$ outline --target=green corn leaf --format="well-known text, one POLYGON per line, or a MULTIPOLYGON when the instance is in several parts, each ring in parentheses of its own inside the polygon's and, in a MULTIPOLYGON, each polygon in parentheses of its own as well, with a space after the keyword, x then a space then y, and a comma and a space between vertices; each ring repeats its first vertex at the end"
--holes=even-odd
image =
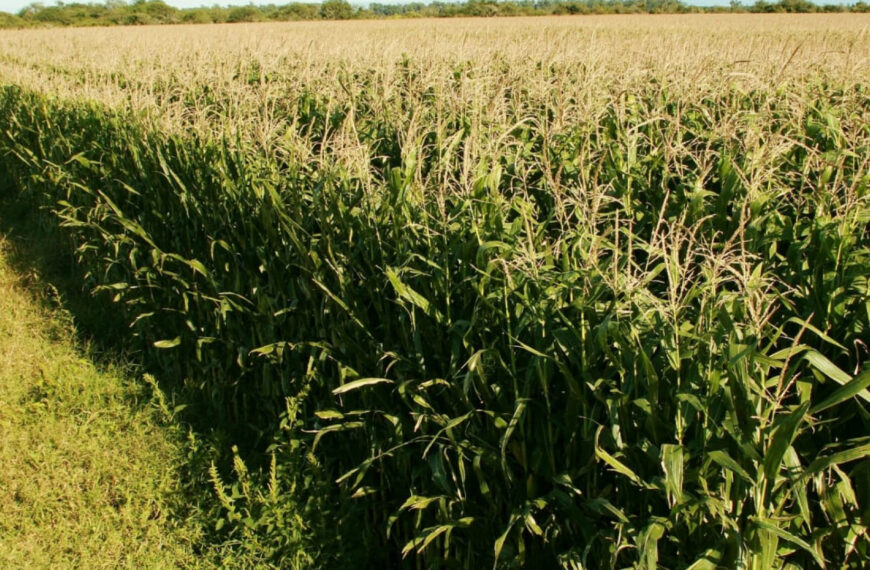
POLYGON ((387 278, 400 298, 408 302, 422 310, 425 314, 431 317, 439 323, 443 323, 444 319, 443 315, 424 297, 416 291, 402 282, 397 273, 389 266, 386 270, 387 278))
POLYGON ((334 302, 345 311, 345 312, 359 328, 363 330, 369 335, 368 331, 364 325, 353 313, 348 305, 339 297, 327 288, 323 283, 316 279, 311 279, 311 282, 320 289, 334 302))
POLYGON ((781 466, 783 456, 795 437, 795 434, 800 423, 804 418, 809 407, 809 402, 806 402, 780 421, 773 433, 770 442, 763 460, 763 472, 765 480, 768 482, 767 489, 771 487, 781 466))
POLYGON ((801 548, 811 555, 819 566, 823 568, 826 566, 823 558, 820 553, 807 542, 782 528, 778 526, 774 521, 759 517, 753 517, 752 522, 760 528, 801 548))
POLYGON ((813 367, 826 376, 841 384, 845 384, 852 380, 850 376, 817 351, 810 350, 803 356, 813 367))
POLYGON ((810 413, 814 414, 828 409, 857 396, 870 403, 870 393, 867 389, 870 384, 870 370, 866 370, 855 377, 846 381, 843 385, 822 402, 810 409, 810 413))
POLYGON ((416 549, 417 554, 422 554, 431 543, 439 536, 452 530, 456 525, 450 524, 436 526, 425 529, 422 535, 414 538, 405 545, 402 550, 402 555, 405 557, 416 549))
POLYGON ((362 378, 347 383, 339 387, 332 390, 333 395, 339 395, 368 386, 387 383, 391 384, 395 381, 384 378, 362 378))
MULTIPOLYGON (((815 459, 807 468, 802 475, 803 478, 808 478, 829 468, 870 456, 870 443, 866 443, 827 456, 815 459)), ((851 443, 847 440, 846 444, 851 443)))
POLYGON ((312 451, 316 448, 319 442, 325 434, 353 430, 365 427, 365 423, 361 421, 352 421, 328 426, 321 429, 317 430, 312 446, 312 451))
POLYGON ((682 446, 670 444, 666 444, 661 447, 662 466, 665 476, 666 485, 672 498, 672 505, 681 502, 683 489, 684 452, 682 446))
POLYGON ((320 410, 315 412, 315 416, 321 419, 327 420, 338 419, 342 419, 345 415, 336 410, 320 410))
POLYGON ((749 473, 734 460, 727 452, 720 450, 714 450, 707 454, 710 458, 719 465, 733 472, 749 483, 753 483, 753 480, 749 473))
POLYGON ((795 323, 813 332, 820 338, 832 345, 837 347, 845 351, 847 351, 846 347, 836 341, 819 329, 807 321, 796 317, 792 317, 787 321, 795 323))
POLYGON ((502 466, 505 473, 509 473, 507 469, 507 449, 510 439, 518 425, 525 411, 527 403, 526 400, 521 399, 516 402, 514 412, 507 426, 504 433, 501 438, 500 446, 502 466))
POLYGON ((505 543, 511 532, 514 526, 522 517, 516 514, 511 515, 511 516, 507 527, 494 543, 494 560, 493 569, 498 568, 498 562, 505 543))
POLYGON ((165 349, 177 347, 181 344, 181 338, 180 336, 173 339, 155 341, 153 344, 154 347, 161 349, 165 349))
POLYGON ((594 444, 595 451, 595 455, 617 472, 629 478, 631 481, 640 486, 645 486, 645 485, 638 475, 628 467, 600 447, 599 442, 600 433, 604 429, 602 425, 597 431, 594 444))
POLYGON ((657 570, 659 557, 658 552, 658 542, 664 535, 667 529, 664 520, 656 517, 640 533, 640 553, 645 563, 645 567, 649 570, 657 570))
POLYGON ((720 562, 724 554, 721 551, 712 548, 707 550, 694 562, 685 569, 687 570, 718 570, 720 562))
POLYGON ((400 508, 400 510, 424 510, 431 504, 434 502, 444 498, 443 496, 426 497, 414 495, 412 495, 404 502, 400 508))

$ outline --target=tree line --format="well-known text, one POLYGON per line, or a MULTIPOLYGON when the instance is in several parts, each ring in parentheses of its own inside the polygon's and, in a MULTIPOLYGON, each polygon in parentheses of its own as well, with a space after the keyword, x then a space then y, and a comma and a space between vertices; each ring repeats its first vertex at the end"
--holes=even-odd
POLYGON ((327 0, 322 3, 299 3, 233 6, 217 6, 181 9, 171 6, 160 0, 139 0, 129 3, 119 0, 109 0, 104 3, 59 3, 52 5, 33 3, 15 14, 0 12, 0 27, 94 26, 197 23, 225 23, 279 21, 435 17, 475 17, 594 14, 663 13, 748 12, 756 13, 870 12, 870 5, 862 1, 852 4, 816 4, 807 0, 779 0, 775 2, 761 0, 745 5, 735 0, 728 6, 706 7, 695 6, 676 0, 468 0, 464 2, 433 1, 429 3, 387 4, 373 3, 365 7, 352 5, 345 0, 327 0))

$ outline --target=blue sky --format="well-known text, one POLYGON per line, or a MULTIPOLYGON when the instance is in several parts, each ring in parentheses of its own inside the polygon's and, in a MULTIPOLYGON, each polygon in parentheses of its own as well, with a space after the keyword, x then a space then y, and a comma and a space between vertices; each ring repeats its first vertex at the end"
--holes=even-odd
MULTIPOLYGON (((208 6, 216 4, 223 5, 245 5, 253 2, 249 0, 164 0, 168 4, 181 8, 198 7, 204 5, 208 6)), ((33 0, 0 0, 0 11, 16 13, 26 6, 31 4, 33 0)), ((722 5, 727 5, 729 0, 684 0, 686 4, 703 6, 722 5)), ((370 1, 387 4, 400 4, 405 2, 393 0, 351 0, 351 4, 360 5, 368 4, 370 1)), ((261 2, 254 1, 253 4, 285 4, 293 1, 310 2, 316 2, 320 0, 268 0, 261 2)), ((94 1, 102 3, 103 0, 66 0, 69 3, 77 2, 86 3, 94 1)), ((826 0, 821 3, 845 3, 840 0, 826 0)), ((57 3, 53 0, 43 1, 47 6, 57 3)), ((743 4, 752 4, 755 0, 743 0, 743 4)), ((427 3, 431 0, 419 0, 427 3)))

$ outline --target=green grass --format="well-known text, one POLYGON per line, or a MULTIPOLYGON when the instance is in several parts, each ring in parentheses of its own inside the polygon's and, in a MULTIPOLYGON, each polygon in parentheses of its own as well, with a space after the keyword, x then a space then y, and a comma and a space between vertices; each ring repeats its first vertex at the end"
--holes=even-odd
POLYGON ((70 316, 51 297, 45 298, 39 281, 10 267, 9 257, 16 246, 5 238, 0 238, 0 449, 0 567, 14 568, 78 567, 83 568, 161 568, 198 566, 194 546, 202 540, 202 532, 194 520, 195 504, 189 507, 179 475, 186 460, 183 433, 163 418, 146 385, 117 366, 96 366, 78 340, 70 316))
POLYGON ((118 341, 119 326, 104 303, 96 303, 84 288, 66 243, 55 230, 40 223, 41 217, 28 203, 0 199, 0 513, 0 568, 262 568, 262 554, 256 544, 244 543, 215 529, 221 507, 209 473, 210 461, 220 462, 220 433, 213 430, 197 435, 189 422, 181 423, 178 412, 185 407, 177 393, 164 393, 153 378, 125 356, 123 343, 118 341))
POLYGON ((2 568, 268 568, 270 547, 261 543, 256 528, 238 530, 231 524, 250 500, 288 521, 269 521, 283 531, 280 568, 308 568, 313 559, 304 548, 312 548, 313 538, 293 503, 251 491, 252 480, 240 458, 228 448, 226 431, 197 413, 197 402, 174 390, 165 391, 150 374, 144 373, 124 341, 124 327, 107 303, 96 300, 85 287, 67 241, 31 203, 8 196, 0 200, 0 424, 0 564, 2 568), (224 485, 218 465, 246 481, 245 486, 224 485))

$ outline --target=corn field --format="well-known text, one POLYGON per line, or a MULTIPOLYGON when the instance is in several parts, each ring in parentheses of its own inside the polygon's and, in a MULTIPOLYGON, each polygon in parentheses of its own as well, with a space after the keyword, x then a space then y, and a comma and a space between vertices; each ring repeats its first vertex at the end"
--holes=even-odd
POLYGON ((510 568, 864 568, 870 549, 870 16, 648 16, 154 27, 0 32, 0 155, 5 193, 29 201, 69 238, 89 289, 110 300, 129 326, 129 341, 159 380, 201 394, 200 413, 256 442, 264 460, 236 457, 234 470, 211 472, 226 515, 216 527, 261 550, 263 565, 307 567, 510 568))

